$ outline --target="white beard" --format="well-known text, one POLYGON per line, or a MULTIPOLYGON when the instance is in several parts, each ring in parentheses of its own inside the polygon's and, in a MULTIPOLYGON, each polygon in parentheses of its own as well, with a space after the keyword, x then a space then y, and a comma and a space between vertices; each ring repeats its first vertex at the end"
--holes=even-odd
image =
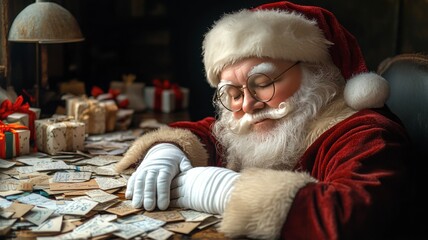
POLYGON ((298 91, 285 102, 286 110, 271 109, 265 109, 248 117, 249 121, 244 122, 234 119, 233 114, 223 108, 219 109, 220 119, 214 124, 214 134, 217 138, 224 148, 224 156, 227 161, 227 167, 232 169, 238 171, 244 168, 253 167, 276 169, 292 169, 296 164, 308 146, 306 138, 309 130, 308 128, 309 124, 316 116, 320 109, 328 103, 336 94, 338 90, 344 83, 339 71, 335 66, 321 66, 302 65, 303 80, 302 85, 298 91), (271 130, 263 133, 251 131, 253 119, 259 116, 265 118, 278 119, 275 127, 271 130))

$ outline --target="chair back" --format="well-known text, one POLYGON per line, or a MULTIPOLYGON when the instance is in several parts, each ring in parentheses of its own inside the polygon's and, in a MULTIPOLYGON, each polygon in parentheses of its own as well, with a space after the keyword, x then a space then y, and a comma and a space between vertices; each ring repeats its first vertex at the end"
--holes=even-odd
POLYGON ((408 221, 409 228, 406 234, 410 234, 406 237, 414 236, 416 240, 421 236, 428 236, 428 220, 422 221, 428 215, 428 198, 423 196, 427 195, 428 187, 428 180, 425 176, 428 169, 428 65, 428 56, 421 54, 401 54, 384 60, 379 66, 377 72, 389 82, 390 88, 390 96, 387 101, 386 104, 402 121, 410 137, 412 145, 412 150, 408 160, 410 175, 408 186, 406 186, 410 192, 407 212, 405 217, 408 221))

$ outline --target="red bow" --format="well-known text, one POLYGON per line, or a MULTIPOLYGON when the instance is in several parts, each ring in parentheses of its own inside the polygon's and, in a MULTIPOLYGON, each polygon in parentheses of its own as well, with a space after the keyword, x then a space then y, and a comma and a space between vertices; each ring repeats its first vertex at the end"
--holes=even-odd
MULTIPOLYGON (((114 99, 119 108, 127 108, 129 104, 129 100, 127 98, 123 99, 118 98, 119 94, 120 96, 120 91, 116 89, 109 89, 108 93, 109 95, 109 97, 105 99, 114 99)), ((91 91, 91 95, 95 98, 96 98, 102 94, 104 94, 104 92, 100 87, 94 86, 93 87, 91 91)))
POLYGON ((31 137, 30 138, 34 140, 35 138, 34 126, 34 122, 36 118, 35 112, 31 111, 30 109, 30 105, 27 103, 23 103, 24 101, 23 97, 19 95, 13 104, 9 99, 4 100, 1 104, 0 107, 0 118, 1 120, 5 119, 11 114, 17 112, 21 113, 25 113, 29 115, 29 125, 30 133, 31 137))

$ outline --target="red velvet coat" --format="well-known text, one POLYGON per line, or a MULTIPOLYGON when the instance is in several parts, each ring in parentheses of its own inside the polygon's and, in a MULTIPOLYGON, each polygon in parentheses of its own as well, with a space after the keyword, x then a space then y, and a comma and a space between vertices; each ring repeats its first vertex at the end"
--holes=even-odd
MULTIPOLYGON (((242 181, 235 191, 250 198, 241 200, 246 203, 226 207, 226 212, 232 208, 234 215, 242 214, 243 216, 233 216, 228 223, 235 228, 224 231, 229 235, 235 237, 241 235, 264 238, 272 235, 264 235, 263 228, 273 226, 273 231, 278 231, 274 225, 280 223, 278 237, 289 239, 384 239, 396 222, 400 205, 404 197, 403 188, 405 176, 405 164, 408 142, 406 133, 398 119, 385 108, 377 110, 362 110, 340 122, 326 131, 306 150, 293 171, 284 177, 272 177, 276 172, 249 173, 242 170, 242 181), (283 184, 292 174, 306 172, 314 180, 297 186, 297 191, 290 193, 286 192, 292 183, 283 184), (265 213, 274 219, 267 226, 261 227, 263 219, 259 222, 248 222, 247 218, 260 218, 264 216, 250 216, 265 213), (270 202, 270 188, 279 184, 279 189, 284 189, 285 194, 279 193, 280 198, 270 202), (247 180, 256 177, 261 181, 270 177, 266 182, 271 184, 259 188, 251 183, 246 184, 247 180), (260 205, 263 212, 254 212, 253 208, 260 205), (247 199, 262 199, 254 205, 247 199), (278 210, 287 212, 276 217, 278 210), (272 207, 278 203, 287 207, 272 207), (253 223, 255 230, 247 227, 253 223), (283 198, 290 203, 281 203, 283 198)), ((222 166, 224 161, 216 151, 217 143, 211 132, 211 126, 215 119, 210 117, 197 122, 179 122, 170 125, 174 128, 186 128, 199 137, 209 154, 209 165, 222 166)), ((238 193, 233 193, 230 202, 239 202, 238 193)))

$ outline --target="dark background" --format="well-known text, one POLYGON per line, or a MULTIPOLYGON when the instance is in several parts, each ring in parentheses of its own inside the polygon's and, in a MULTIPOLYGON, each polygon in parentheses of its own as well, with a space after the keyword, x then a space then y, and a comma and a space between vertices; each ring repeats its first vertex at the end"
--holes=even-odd
MULTIPOLYGON (((45 104, 44 111, 51 111, 55 108, 49 104, 49 96, 57 92, 58 83, 74 78, 84 81, 88 95, 92 86, 98 86, 107 91, 111 80, 121 80, 121 74, 133 73, 137 75, 136 81, 151 85, 154 79, 167 79, 190 89, 189 113, 193 121, 213 114, 211 99, 213 91, 205 80, 201 54, 201 45, 203 36, 215 21, 224 13, 244 8, 253 7, 270 1, 214 0, 197 1, 191 5, 181 1, 151 0, 54 0, 69 11, 76 17, 86 41, 77 43, 57 44, 47 45, 48 53, 48 69, 49 83, 46 90, 51 94, 43 94, 45 104), (76 71, 69 71, 70 66, 76 66, 76 71)), ((376 71, 377 65, 384 59, 400 53, 423 52, 428 50, 426 42, 428 38, 428 19, 424 16, 428 9, 428 2, 424 0, 355 0, 351 1, 335 0, 296 1, 301 4, 312 4, 322 6, 333 12, 342 23, 359 41, 370 71, 376 71)), ((34 81, 35 70, 34 45, 26 43, 10 43, 10 73, 8 77, 18 93, 23 89, 31 88, 34 81)), ((35 1, 25 0, 14 0, 10 3, 10 25, 18 12, 35 1)))

